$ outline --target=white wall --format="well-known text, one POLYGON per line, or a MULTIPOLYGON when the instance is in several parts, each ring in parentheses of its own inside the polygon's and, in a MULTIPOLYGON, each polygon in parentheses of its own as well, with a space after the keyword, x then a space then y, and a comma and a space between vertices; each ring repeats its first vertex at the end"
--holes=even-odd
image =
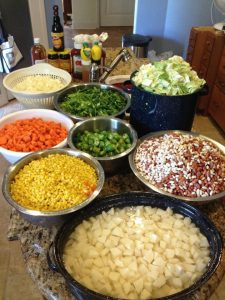
MULTIPOLYGON (((211 17, 211 8, 212 0, 137 0, 135 14, 135 20, 134 29, 135 33, 152 36, 153 40, 149 46, 150 49, 154 49, 158 53, 169 50, 172 50, 176 54, 181 55, 185 58, 191 28, 195 26, 212 26, 211 17)), ((219 22, 225 18, 220 15, 214 9, 213 12, 214 18, 214 22, 219 22)))
POLYGON ((72 28, 75 29, 88 29, 95 28, 99 27, 99 0, 72 0, 72 28))

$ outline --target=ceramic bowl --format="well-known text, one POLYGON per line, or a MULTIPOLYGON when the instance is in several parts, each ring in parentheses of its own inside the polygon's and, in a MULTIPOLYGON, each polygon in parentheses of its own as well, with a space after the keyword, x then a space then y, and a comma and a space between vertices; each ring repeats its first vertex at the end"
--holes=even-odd
MULTIPOLYGON (((56 111, 51 110, 47 109, 26 109, 28 110, 23 110, 8 114, 2 118, 1 117, 0 124, 0 128, 2 128, 6 125, 14 122, 18 120, 36 118, 40 118, 45 121, 53 121, 57 123, 61 123, 63 127, 65 127, 68 132, 73 125, 73 124, 72 120, 66 116, 56 111)), ((14 163, 23 157, 33 152, 18 152, 6 149, 7 148, 0 147, 0 152, 6 160, 7 160, 11 163, 14 163)), ((62 148, 66 146, 67 144, 67 136, 63 141, 53 147, 54 148, 62 148)))

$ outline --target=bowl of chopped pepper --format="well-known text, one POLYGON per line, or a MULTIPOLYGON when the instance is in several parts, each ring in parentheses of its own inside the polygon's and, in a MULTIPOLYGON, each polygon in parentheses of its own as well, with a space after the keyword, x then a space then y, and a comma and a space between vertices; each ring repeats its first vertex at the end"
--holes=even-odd
POLYGON ((105 173, 110 174, 116 173, 119 170, 125 170, 126 165, 128 165, 128 155, 135 149, 137 141, 137 134, 133 127, 125 121, 118 118, 108 117, 95 117, 76 123, 70 130, 68 136, 68 145, 73 149, 86 152, 95 157, 102 165, 105 173))
POLYGON ((86 153, 66 148, 62 149, 50 149, 35 152, 24 157, 9 167, 5 173, 3 179, 2 190, 5 200, 18 211, 21 216, 32 223, 44 226, 60 225, 70 217, 76 211, 87 205, 97 197, 101 190, 104 184, 104 170, 98 161, 86 153))
POLYGON ((54 105, 56 109, 60 112, 68 116, 75 122, 81 121, 91 117, 104 116, 109 116, 123 118, 125 115, 126 110, 130 107, 130 99, 129 95, 122 90, 118 88, 111 85, 104 84, 98 83, 88 83, 82 84, 75 85, 64 90, 57 95, 54 100, 54 105))

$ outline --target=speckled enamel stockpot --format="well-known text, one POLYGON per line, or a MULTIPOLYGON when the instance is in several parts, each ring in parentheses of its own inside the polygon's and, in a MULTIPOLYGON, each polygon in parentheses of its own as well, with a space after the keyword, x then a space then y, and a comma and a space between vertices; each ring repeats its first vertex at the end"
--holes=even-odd
POLYGON ((190 131, 192 127, 193 122, 198 98, 199 95, 207 95, 208 91, 207 86, 204 86, 199 90, 194 93, 186 95, 178 96, 167 96, 156 94, 146 91, 142 88, 136 86, 132 79, 137 71, 135 71, 131 76, 131 81, 133 85, 131 93, 130 120, 130 122, 136 130, 139 137, 151 132, 159 131, 164 130, 181 130, 190 131))

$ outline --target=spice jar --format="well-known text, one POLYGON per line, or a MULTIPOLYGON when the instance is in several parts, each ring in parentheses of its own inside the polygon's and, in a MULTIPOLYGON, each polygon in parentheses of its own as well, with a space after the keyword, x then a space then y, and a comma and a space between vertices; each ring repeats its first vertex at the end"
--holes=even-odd
POLYGON ((48 63, 53 66, 55 67, 59 67, 59 56, 57 52, 53 51, 53 49, 49 49, 48 54, 48 63))
POLYGON ((65 50, 59 53, 59 67, 64 70, 70 73, 71 73, 71 67, 70 52, 69 50, 65 50))

